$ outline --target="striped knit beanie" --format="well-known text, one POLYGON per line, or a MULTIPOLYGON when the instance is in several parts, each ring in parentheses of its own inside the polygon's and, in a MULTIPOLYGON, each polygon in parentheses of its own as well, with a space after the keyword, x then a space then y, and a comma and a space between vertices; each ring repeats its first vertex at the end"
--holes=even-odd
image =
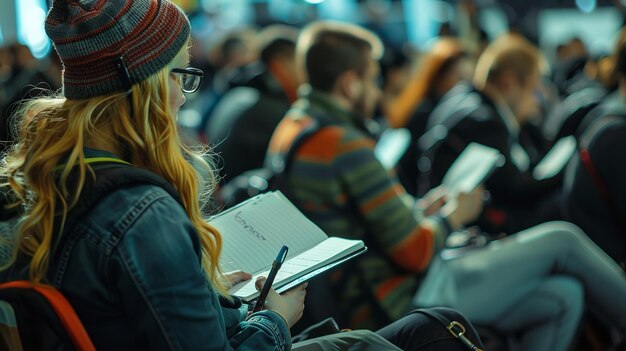
POLYGON ((63 64, 63 92, 67 99, 83 99, 119 91, 129 90, 131 85, 137 83, 158 72, 174 58, 185 44, 190 34, 190 24, 184 13, 175 5, 168 0, 54 0, 46 20, 45 27, 46 32, 53 42, 63 64))

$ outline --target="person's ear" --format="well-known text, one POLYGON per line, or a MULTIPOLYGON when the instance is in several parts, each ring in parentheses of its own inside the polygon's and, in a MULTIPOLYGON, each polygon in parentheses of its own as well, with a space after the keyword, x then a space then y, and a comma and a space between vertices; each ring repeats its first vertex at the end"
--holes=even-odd
POLYGON ((338 80, 338 87, 342 95, 349 100, 353 100, 360 95, 363 87, 360 79, 356 72, 352 70, 345 72, 341 74, 338 80))
POLYGON ((509 71, 502 72, 499 79, 499 88, 501 89, 502 93, 506 93, 511 91, 515 89, 516 85, 517 85, 521 84, 518 81, 517 77, 514 73, 514 72, 509 70, 509 71))

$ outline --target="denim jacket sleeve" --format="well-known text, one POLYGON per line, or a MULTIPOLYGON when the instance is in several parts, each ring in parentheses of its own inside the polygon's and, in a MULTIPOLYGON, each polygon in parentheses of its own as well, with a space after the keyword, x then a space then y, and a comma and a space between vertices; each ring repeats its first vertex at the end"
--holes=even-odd
POLYGON ((258 313, 239 323, 227 334, 223 313, 216 293, 207 282, 200 263, 200 246, 197 232, 181 206, 163 191, 161 196, 143 209, 142 213, 128 217, 127 229, 112 255, 107 273, 110 282, 120 294, 128 314, 145 338, 151 350, 288 350, 292 346, 288 327, 280 316, 270 310, 258 313))

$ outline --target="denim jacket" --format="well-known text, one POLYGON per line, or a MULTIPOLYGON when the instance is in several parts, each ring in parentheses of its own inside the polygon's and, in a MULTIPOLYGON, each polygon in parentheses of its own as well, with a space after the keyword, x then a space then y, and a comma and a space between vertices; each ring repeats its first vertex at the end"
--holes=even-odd
MULTIPOLYGON (((201 250, 200 241, 196 231, 181 205, 161 187, 147 184, 118 189, 105 197, 67 233, 60 247, 54 250, 48 275, 49 282, 60 290, 73 306, 98 350, 287 350, 291 348, 290 332, 283 318, 272 311, 262 311, 245 318, 245 311, 221 306, 216 293, 208 283, 201 266, 201 250)), ((0 272, 0 281, 21 278, 15 270, 0 272)))

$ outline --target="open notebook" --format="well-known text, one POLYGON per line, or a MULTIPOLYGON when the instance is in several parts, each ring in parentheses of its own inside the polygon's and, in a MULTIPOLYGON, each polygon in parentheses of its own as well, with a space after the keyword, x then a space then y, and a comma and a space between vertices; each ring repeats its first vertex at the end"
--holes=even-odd
POLYGON ((450 193, 467 193, 472 191, 486 180, 496 168, 501 167, 505 161, 504 157, 498 150, 476 143, 470 143, 457 158, 445 175, 442 183, 450 193))
POLYGON ((254 285, 257 276, 267 276, 274 260, 282 245, 287 245, 289 249, 287 257, 275 279, 273 287, 279 292, 285 291, 366 251, 363 241, 329 237, 317 226, 307 218, 280 192, 269 192, 252 198, 211 218, 208 222, 222 233, 223 244, 220 262, 223 271, 243 270, 252 274, 251 280, 237 284, 230 289, 229 293, 247 302, 253 301, 259 294, 254 285))

